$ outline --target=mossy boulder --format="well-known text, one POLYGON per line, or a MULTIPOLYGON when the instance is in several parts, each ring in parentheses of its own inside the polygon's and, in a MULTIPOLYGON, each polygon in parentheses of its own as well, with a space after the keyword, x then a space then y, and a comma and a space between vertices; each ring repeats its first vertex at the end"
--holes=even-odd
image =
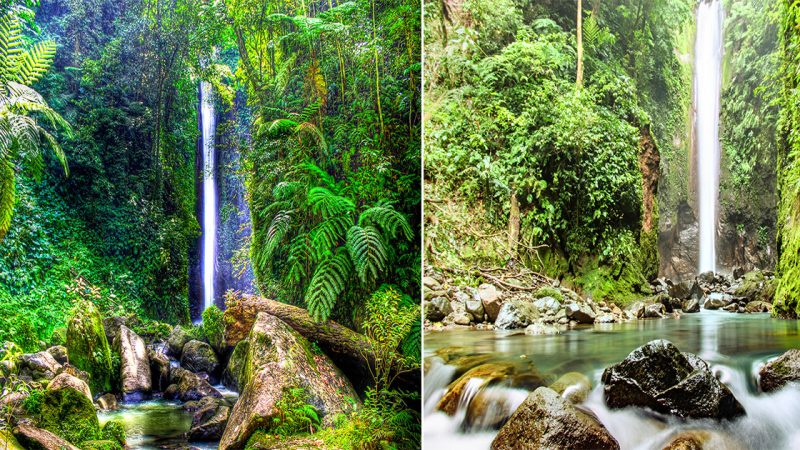
POLYGON ((169 354, 174 357, 180 358, 182 354, 184 345, 193 339, 191 335, 184 329, 180 325, 176 325, 168 337, 167 342, 167 349, 169 354))
POLYGON ((19 424, 13 431, 14 435, 22 446, 28 450, 81 450, 64 439, 49 431, 26 424, 19 424))
POLYGON ((347 414, 354 409, 358 398, 351 384, 326 355, 314 351, 308 341, 275 316, 259 312, 248 337, 249 345, 242 380, 244 386, 240 397, 232 411, 220 443, 220 450, 242 450, 256 430, 268 428, 274 424, 274 419, 283 414, 277 407, 290 388, 302 388, 307 395, 307 401, 318 410, 324 426, 331 426, 335 417, 340 414, 347 414))
POLYGON ((219 361, 212 347, 207 343, 196 340, 191 340, 183 346, 183 353, 180 360, 181 366, 195 373, 206 373, 214 379, 218 373, 220 365, 219 361))
POLYGON ((222 381, 225 386, 232 390, 239 391, 245 385, 242 382, 244 376, 244 372, 247 360, 247 355, 249 351, 249 341, 245 339, 236 344, 231 355, 227 366, 223 374, 222 381))
POLYGON ((181 368, 175 368, 170 373, 170 380, 172 384, 168 387, 164 394, 165 398, 177 398, 184 402, 200 400, 205 397, 210 397, 222 398, 222 396, 209 382, 198 375, 188 370, 181 368))
POLYGON ((790 383, 800 383, 800 349, 790 349, 775 360, 771 361, 759 370, 759 385, 762 391, 767 392, 778 390, 790 383))
POLYGON ((81 302, 73 309, 67 324, 66 344, 71 364, 79 369, 90 373, 90 385, 92 392, 99 393, 113 391, 113 381, 117 378, 113 369, 111 348, 107 339, 101 316, 95 305, 89 302, 81 302))
POLYGON ((57 384, 55 379, 50 385, 45 392, 41 407, 41 411, 37 421, 37 425, 62 437, 70 442, 78 444, 88 440, 98 439, 100 435, 100 427, 95 408, 90 396, 87 396, 88 388, 83 381, 65 374, 61 374, 62 379, 57 384))
POLYGON ((105 441, 112 441, 118 443, 121 447, 125 447, 127 443, 126 440, 126 433, 124 427, 121 422, 115 421, 109 421, 102 427, 101 435, 105 441))
POLYGON ((114 441, 108 440, 93 440, 81 443, 81 450, 121 450, 124 448, 118 443, 114 441))
POLYGON ((740 284, 734 291, 734 296, 743 298, 748 302, 757 300, 766 301, 771 303, 775 293, 775 285, 773 281, 766 278, 765 274, 759 270, 755 270, 745 274, 740 284))

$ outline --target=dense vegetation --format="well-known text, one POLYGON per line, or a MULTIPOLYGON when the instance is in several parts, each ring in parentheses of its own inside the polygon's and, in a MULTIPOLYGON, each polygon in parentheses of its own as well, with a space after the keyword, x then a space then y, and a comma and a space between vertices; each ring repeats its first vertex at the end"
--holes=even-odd
POLYGON ((496 252, 488 258, 503 263, 511 256, 553 276, 570 279, 596 297, 625 302, 647 288, 644 280, 658 273, 657 226, 658 207, 648 212, 643 204, 657 204, 657 198, 643 199, 643 176, 659 176, 642 172, 638 159, 649 144, 669 156, 686 149, 686 143, 672 139, 677 130, 684 130, 687 90, 686 71, 675 52, 692 20, 692 4, 688 1, 641 1, 588 2, 578 39, 575 5, 571 2, 477 1, 455 7, 447 2, 432 2, 426 10, 426 105, 429 116, 426 131, 426 175, 443 197, 455 192, 470 204, 483 206, 485 219, 497 229, 519 220, 519 231, 510 228, 512 253, 496 252))

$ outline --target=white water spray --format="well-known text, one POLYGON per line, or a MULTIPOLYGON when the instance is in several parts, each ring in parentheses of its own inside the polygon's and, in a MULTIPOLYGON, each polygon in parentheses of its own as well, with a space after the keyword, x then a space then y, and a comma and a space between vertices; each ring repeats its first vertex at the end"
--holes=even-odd
POLYGON ((719 131, 720 97, 722 77, 723 27, 723 8, 720 0, 700 0, 697 11, 697 23, 695 49, 694 88, 695 117, 699 222, 699 272, 716 271, 716 249, 715 240, 717 221, 717 207, 719 184, 719 168, 720 154, 719 131))
POLYGON ((200 94, 201 112, 203 163, 203 184, 202 259, 204 310, 213 305, 215 297, 214 284, 216 267, 217 241, 216 237, 217 225, 216 183, 214 166, 215 156, 215 117, 211 84, 202 81, 200 94))

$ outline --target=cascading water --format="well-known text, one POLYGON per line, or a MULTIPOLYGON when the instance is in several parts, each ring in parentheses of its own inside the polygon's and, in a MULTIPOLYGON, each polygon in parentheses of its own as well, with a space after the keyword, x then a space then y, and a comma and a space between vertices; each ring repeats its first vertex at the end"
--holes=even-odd
POLYGON ((694 78, 694 97, 697 167, 699 223, 699 251, 698 268, 699 272, 716 271, 716 245, 717 205, 719 185, 719 172, 720 148, 718 131, 719 125, 721 80, 722 82, 723 20, 723 11, 721 0, 700 0, 697 11, 694 78))
POLYGON ((202 255, 203 293, 203 310, 213 305, 215 298, 215 291, 214 286, 216 267, 217 245, 217 199, 215 169, 214 165, 215 159, 215 116, 211 84, 205 82, 201 82, 200 102, 202 134, 203 172, 203 184, 202 255))

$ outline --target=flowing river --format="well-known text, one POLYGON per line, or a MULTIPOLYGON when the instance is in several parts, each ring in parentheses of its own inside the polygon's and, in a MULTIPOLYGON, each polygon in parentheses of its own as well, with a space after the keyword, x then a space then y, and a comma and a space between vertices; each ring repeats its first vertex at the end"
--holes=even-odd
POLYGON ((618 324, 598 324, 552 336, 531 336, 520 333, 462 330, 425 333, 426 370, 424 390, 425 410, 424 444, 428 448, 488 449, 497 430, 482 428, 480 417, 467 417, 469 402, 482 387, 467 385, 453 418, 434 410, 457 368, 443 364, 436 352, 458 352, 481 362, 510 362, 517 367, 517 377, 487 388, 511 412, 520 404, 534 386, 526 386, 525 374, 551 381, 568 372, 580 372, 589 377, 594 388, 583 406, 594 413, 618 441, 622 449, 660 449, 680 430, 710 430, 725 439, 715 442, 721 448, 764 449, 800 449, 800 430, 795 423, 800 414, 800 387, 792 386, 771 394, 760 393, 757 386, 757 371, 764 363, 791 348, 800 347, 800 321, 772 319, 768 314, 743 314, 703 310, 696 314, 684 314, 677 318, 642 320, 618 324), (604 404, 600 379, 605 368, 621 361, 634 349, 654 339, 668 339, 682 351, 695 353, 708 362, 720 380, 727 384, 746 410, 747 416, 732 422, 717 422, 694 420, 661 422, 640 408, 609 410, 604 404))

